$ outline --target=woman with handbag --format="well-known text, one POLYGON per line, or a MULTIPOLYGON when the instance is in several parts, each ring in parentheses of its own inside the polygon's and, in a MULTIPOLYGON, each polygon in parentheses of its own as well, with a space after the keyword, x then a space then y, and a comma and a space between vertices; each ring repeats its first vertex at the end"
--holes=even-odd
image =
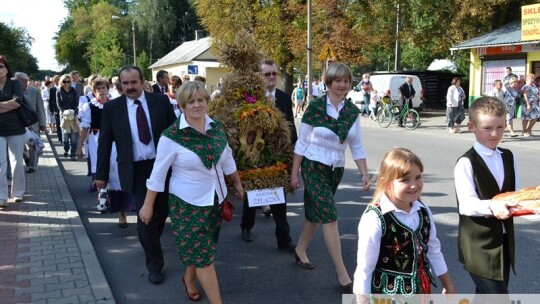
POLYGON ((8 166, 8 149, 9 151, 9 159, 12 170, 12 180, 11 195, 16 203, 23 200, 23 196, 25 189, 25 181, 23 155, 25 135, 25 127, 19 115, 19 109, 24 98, 24 94, 20 82, 16 80, 11 79, 13 76, 5 57, 0 54, 0 207, 7 207, 8 193, 8 184, 6 175, 8 166))
POLYGON ((169 186, 169 201, 170 215, 175 241, 181 261, 187 268, 182 280, 189 300, 200 301, 201 296, 196 287, 197 277, 211 303, 222 303, 214 263, 217 245, 222 219, 222 202, 226 201, 227 189, 223 175, 229 175, 234 184, 237 197, 242 198, 244 193, 233 156, 232 151, 227 142, 227 135, 222 123, 211 119, 207 114, 209 96, 203 84, 197 80, 182 85, 176 95, 178 103, 183 112, 175 122, 163 132, 158 144, 153 171, 147 182, 147 193, 145 201, 139 213, 142 222, 148 224, 152 216, 153 204, 157 193, 164 191, 168 170, 172 168, 169 186))

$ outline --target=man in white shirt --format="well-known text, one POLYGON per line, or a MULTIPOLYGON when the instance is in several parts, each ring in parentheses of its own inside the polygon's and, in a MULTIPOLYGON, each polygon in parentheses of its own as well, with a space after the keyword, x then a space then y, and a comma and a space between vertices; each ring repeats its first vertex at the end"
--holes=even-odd
MULTIPOLYGON (((113 141, 117 150, 118 172, 122 191, 132 193, 138 211, 143 212, 142 208, 146 194, 146 182, 152 171, 155 159, 156 149, 160 135, 166 129, 175 121, 176 117, 171 107, 167 95, 143 92, 144 77, 140 68, 133 66, 125 66, 120 71, 119 76, 124 94, 104 104, 102 113, 97 156, 98 154, 96 177, 94 183, 98 189, 106 188, 108 183, 110 167, 110 159, 113 141)), ((159 193, 152 206, 145 206, 145 216, 151 219, 148 224, 142 222, 141 217, 137 217, 137 232, 146 257, 146 266, 149 272, 148 279, 152 284, 161 284, 163 280, 162 270, 164 262, 160 239, 168 213, 168 186, 164 192, 159 193)))
POLYGON ((159 70, 156 75, 157 83, 152 86, 153 90, 154 93, 158 93, 165 94, 169 92, 168 86, 170 81, 169 73, 167 71, 163 70, 159 70))

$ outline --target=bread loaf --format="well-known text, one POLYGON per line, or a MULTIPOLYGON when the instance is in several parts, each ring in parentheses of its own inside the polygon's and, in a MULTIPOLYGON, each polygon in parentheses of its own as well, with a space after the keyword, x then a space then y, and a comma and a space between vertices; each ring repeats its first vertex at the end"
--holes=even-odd
POLYGON ((518 208, 533 210, 534 209, 540 209, 540 186, 535 187, 530 187, 524 188, 518 191, 513 191, 499 194, 492 198, 494 200, 504 201, 516 203, 518 208))

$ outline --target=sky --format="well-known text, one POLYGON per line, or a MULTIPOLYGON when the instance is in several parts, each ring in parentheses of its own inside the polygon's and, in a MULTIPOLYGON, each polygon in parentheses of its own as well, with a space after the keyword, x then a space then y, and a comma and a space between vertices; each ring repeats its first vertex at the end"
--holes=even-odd
POLYGON ((62 0, 0 0, 0 21, 5 23, 9 26, 21 27, 26 29, 30 35, 34 40, 31 50, 31 54, 37 58, 39 69, 44 70, 49 69, 55 71, 62 70, 55 58, 53 38, 58 31, 60 23, 67 17, 68 12, 64 5, 62 0))

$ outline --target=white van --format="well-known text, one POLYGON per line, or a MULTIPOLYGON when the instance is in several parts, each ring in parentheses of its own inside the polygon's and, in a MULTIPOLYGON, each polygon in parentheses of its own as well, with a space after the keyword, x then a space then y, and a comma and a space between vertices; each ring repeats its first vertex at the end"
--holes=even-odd
MULTIPOLYGON (((418 77, 419 76, 402 74, 389 74, 379 75, 375 74, 370 76, 370 81, 374 90, 377 90, 379 96, 383 96, 386 90, 390 90, 392 99, 399 100, 399 92, 398 88, 404 83, 406 82, 406 77, 411 76, 413 79, 413 87, 416 93, 412 101, 413 107, 417 110, 422 110, 424 105, 420 97, 421 97, 423 90, 421 83, 418 77)), ((364 105, 362 104, 364 91, 358 85, 347 94, 347 98, 351 98, 352 102, 362 109, 364 105)))

